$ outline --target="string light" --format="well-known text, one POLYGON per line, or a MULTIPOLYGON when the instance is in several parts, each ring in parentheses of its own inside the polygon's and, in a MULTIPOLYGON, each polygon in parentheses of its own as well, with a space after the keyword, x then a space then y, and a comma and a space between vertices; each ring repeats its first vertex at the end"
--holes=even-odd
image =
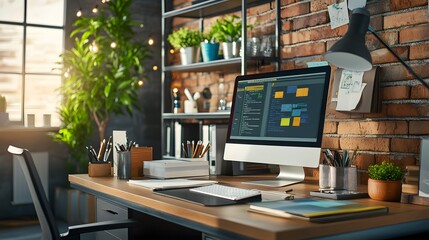
POLYGON ((138 83, 139 86, 143 86, 144 83, 143 80, 139 80, 138 83))
POLYGON ((158 70, 158 66, 154 65, 153 68, 154 71, 158 70))
POLYGON ((92 9, 92 11, 94 14, 98 12, 98 5, 94 5, 96 6, 92 9))
POLYGON ((110 1, 108 0, 102 0, 102 3, 106 3, 110 1))
POLYGON ((65 72, 64 73, 64 78, 68 78, 69 76, 69 72, 67 71, 65 72))
POLYGON ((76 14, 77 17, 81 17, 82 15, 82 11, 83 10, 79 9, 76 14))
POLYGON ((153 45, 154 44, 154 40, 151 38, 149 38, 148 43, 149 45, 153 45))
POLYGON ((142 22, 140 25, 140 28, 143 28, 144 26, 144 24, 142 22))
POLYGON ((170 49, 169 53, 170 51, 170 54, 174 54, 175 52, 175 50, 174 49, 170 49))
POLYGON ((110 45, 111 48, 116 48, 117 44, 114 42, 113 41, 110 45))

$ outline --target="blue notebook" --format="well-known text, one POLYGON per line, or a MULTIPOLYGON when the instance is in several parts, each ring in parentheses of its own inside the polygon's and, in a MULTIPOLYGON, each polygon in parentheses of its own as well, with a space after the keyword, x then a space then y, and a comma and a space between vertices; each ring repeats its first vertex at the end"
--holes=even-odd
POLYGON ((327 222, 345 220, 355 218, 375 215, 388 213, 388 207, 377 205, 367 205, 358 203, 351 201, 344 201, 321 199, 298 199, 294 200, 287 200, 251 203, 249 211, 256 212, 281 217, 302 219, 314 222, 327 222))

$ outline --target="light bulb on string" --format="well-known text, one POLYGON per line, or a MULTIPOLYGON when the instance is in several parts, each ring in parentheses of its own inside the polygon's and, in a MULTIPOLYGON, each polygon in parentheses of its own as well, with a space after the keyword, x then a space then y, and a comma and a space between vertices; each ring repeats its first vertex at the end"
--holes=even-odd
POLYGON ((170 54, 174 54, 175 52, 175 50, 174 49, 170 49, 169 53, 170 51, 170 54))
POLYGON ((158 66, 156 65, 155 65, 152 67, 154 71, 158 70, 158 66))
POLYGON ((154 39, 150 37, 148 40, 148 43, 150 46, 154 44, 154 39))
POLYGON ((92 11, 94 14, 98 12, 98 5, 94 5, 96 6, 92 9, 92 11))
POLYGON ((143 80, 139 80, 138 83, 138 84, 140 87, 143 86, 144 83, 143 80))
POLYGON ((79 9, 76 14, 77 17, 81 17, 82 15, 82 11, 83 10, 79 9))
POLYGON ((111 48, 116 48, 117 46, 116 42, 112 42, 110 45, 111 48))

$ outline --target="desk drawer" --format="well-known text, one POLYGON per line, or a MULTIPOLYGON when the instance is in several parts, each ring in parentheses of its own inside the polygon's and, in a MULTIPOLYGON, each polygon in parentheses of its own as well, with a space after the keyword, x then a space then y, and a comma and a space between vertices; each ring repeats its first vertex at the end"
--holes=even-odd
MULTIPOLYGON (((113 220, 128 219, 128 210, 127 208, 105 200, 97 198, 97 222, 104 221, 113 220)), ((117 230, 111 230, 97 233, 97 239, 100 240, 110 240, 110 239, 114 240, 121 239, 125 240, 128 239, 128 229, 119 229, 117 230)))

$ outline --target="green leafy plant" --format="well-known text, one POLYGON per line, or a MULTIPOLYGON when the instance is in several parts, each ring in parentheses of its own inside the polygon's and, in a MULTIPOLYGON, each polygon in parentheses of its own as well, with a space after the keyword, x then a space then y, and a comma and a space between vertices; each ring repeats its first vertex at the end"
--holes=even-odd
POLYGON ((378 180, 383 180, 394 181, 401 180, 404 176, 404 172, 402 171, 400 167, 396 166, 392 163, 391 163, 384 161, 380 164, 375 164, 368 167, 368 174, 371 179, 378 180))
POLYGON ((79 17, 74 23, 75 28, 69 37, 74 38, 74 47, 62 54, 64 78, 64 85, 59 89, 63 100, 59 108, 59 113, 62 124, 58 133, 54 135, 55 140, 66 143, 69 149, 72 160, 69 171, 74 172, 86 171, 87 155, 85 147, 89 142, 95 123, 97 127, 100 140, 105 138, 105 130, 111 115, 122 115, 127 114, 132 115, 134 109, 138 109, 138 90, 140 86, 138 82, 142 80, 144 70, 142 66, 142 61, 149 56, 148 47, 139 42, 133 40, 135 33, 133 28, 139 25, 131 19, 129 10, 132 0, 113 0, 105 2, 100 8, 96 15, 79 17))
POLYGON ((181 28, 175 31, 174 31, 169 35, 167 39, 174 48, 177 49, 189 47, 197 46, 201 43, 202 39, 201 33, 199 31, 191 30, 188 28, 181 28))
POLYGON ((240 18, 238 16, 234 15, 227 15, 220 19, 217 19, 215 23, 211 26, 211 31, 212 33, 216 39, 222 42, 230 42, 237 41, 239 40, 241 36, 242 26, 242 22, 240 18))

